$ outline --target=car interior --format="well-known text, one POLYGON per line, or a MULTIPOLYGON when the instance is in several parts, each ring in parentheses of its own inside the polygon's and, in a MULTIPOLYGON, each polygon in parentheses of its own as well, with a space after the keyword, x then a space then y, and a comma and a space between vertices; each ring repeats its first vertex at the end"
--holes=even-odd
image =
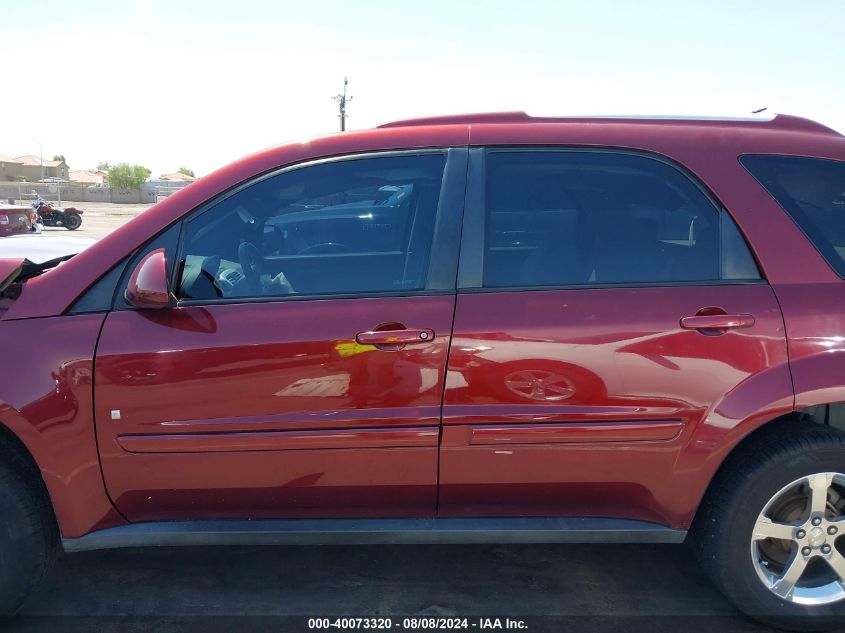
POLYGON ((682 191, 665 178, 660 178, 642 169, 613 166, 585 165, 569 160, 528 164, 519 159, 504 158, 490 163, 487 193, 487 243, 484 266, 484 285, 490 287, 604 284, 609 283, 692 281, 719 279, 719 213, 698 190, 682 191))
POLYGON ((180 288, 181 298, 208 299, 255 296, 343 294, 420 288, 424 286, 444 160, 441 154, 337 162, 281 174, 258 183, 234 195, 202 214, 189 224, 181 258, 184 262, 180 288))
POLYGON ((786 168, 777 174, 776 186, 782 199, 790 200, 798 208, 797 213, 802 216, 802 223, 814 232, 815 241, 829 247, 841 259, 845 262, 845 223, 842 218, 845 214, 845 171, 838 165, 832 164, 828 165, 821 161, 816 161, 809 166, 803 163, 791 168, 786 168))

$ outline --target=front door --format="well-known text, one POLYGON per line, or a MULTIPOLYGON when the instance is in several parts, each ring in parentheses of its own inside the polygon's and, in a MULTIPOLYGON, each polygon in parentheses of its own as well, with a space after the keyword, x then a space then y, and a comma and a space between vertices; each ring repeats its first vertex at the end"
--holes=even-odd
POLYGON ((758 393, 791 394, 783 322, 773 291, 762 278, 736 225, 686 173, 665 161, 638 154, 605 151, 491 150, 482 164, 480 155, 473 154, 456 313, 444 404, 440 507, 443 515, 523 515, 619 517, 683 526, 707 484, 690 465, 710 460, 716 440, 689 444, 692 435, 707 419, 711 429, 731 428, 733 409, 720 404, 755 380, 758 393))
POLYGON ((440 409, 455 300, 454 286, 466 150, 439 150, 346 158, 289 169, 251 183, 193 213, 184 223, 180 245, 168 253, 177 263, 172 287, 179 303, 165 310, 139 310, 118 306, 107 317, 97 350, 95 382, 97 436, 107 488, 118 509, 131 521, 220 518, 432 516, 435 510, 440 409))

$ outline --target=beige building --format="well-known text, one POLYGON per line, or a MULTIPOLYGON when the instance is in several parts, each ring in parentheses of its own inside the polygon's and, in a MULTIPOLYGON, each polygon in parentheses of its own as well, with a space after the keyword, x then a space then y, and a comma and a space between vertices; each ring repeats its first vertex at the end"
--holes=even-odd
POLYGON ((158 179, 159 181, 174 182, 183 182, 187 183, 194 182, 196 178, 188 175, 181 172, 173 172, 175 173, 165 174, 161 175, 158 179))
POLYGON ((20 181, 37 182, 44 178, 59 178, 67 180, 69 176, 69 169, 67 164, 63 161, 44 160, 42 165, 40 158, 31 154, 12 158, 0 156, 0 181, 20 181))
POLYGON ((22 163, 16 159, 0 155, 0 182, 5 181, 20 181, 24 179, 22 166, 22 163))
POLYGON ((69 179, 73 182, 88 185, 105 185, 107 178, 107 172, 100 170, 77 170, 69 172, 69 179))
POLYGON ((26 155, 15 158, 23 164, 23 174, 26 180, 32 182, 36 182, 43 178, 59 178, 67 180, 69 176, 69 169, 67 164, 63 161, 44 160, 42 170, 42 163, 38 157, 33 155, 26 155))

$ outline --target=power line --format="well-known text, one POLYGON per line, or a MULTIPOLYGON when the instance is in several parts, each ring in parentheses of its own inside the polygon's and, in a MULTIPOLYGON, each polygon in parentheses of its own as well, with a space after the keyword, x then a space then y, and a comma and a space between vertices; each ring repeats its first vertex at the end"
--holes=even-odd
POLYGON ((348 81, 347 77, 344 77, 343 93, 331 98, 339 102, 339 109, 340 127, 341 131, 345 131, 345 121, 347 116, 346 111, 346 104, 354 99, 351 96, 347 97, 347 89, 348 81))

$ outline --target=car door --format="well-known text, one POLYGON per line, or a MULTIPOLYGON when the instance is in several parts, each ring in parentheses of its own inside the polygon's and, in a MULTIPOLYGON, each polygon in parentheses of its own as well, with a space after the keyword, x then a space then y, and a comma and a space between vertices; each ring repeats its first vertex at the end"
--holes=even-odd
POLYGON ((164 246, 172 271, 173 306, 160 310, 135 310, 119 301, 104 323, 97 350, 95 375, 96 429, 105 483, 116 506, 130 521, 225 518, 430 516, 434 514, 441 401, 455 299, 455 280, 467 151, 459 149, 385 153, 325 160, 264 175, 209 202, 141 250, 134 259, 164 246))
POLYGON ((472 151, 452 349, 447 374, 440 469, 440 512, 445 515, 555 515, 615 517, 680 524, 689 517, 699 498, 684 486, 704 487, 689 464, 704 462, 713 446, 705 442, 687 447, 691 435, 708 417, 718 427, 718 404, 749 381, 761 377, 791 394, 782 319, 778 304, 730 215, 683 168, 652 155, 610 150, 503 148, 472 151), (685 448, 695 457, 682 465, 680 457, 685 448))

